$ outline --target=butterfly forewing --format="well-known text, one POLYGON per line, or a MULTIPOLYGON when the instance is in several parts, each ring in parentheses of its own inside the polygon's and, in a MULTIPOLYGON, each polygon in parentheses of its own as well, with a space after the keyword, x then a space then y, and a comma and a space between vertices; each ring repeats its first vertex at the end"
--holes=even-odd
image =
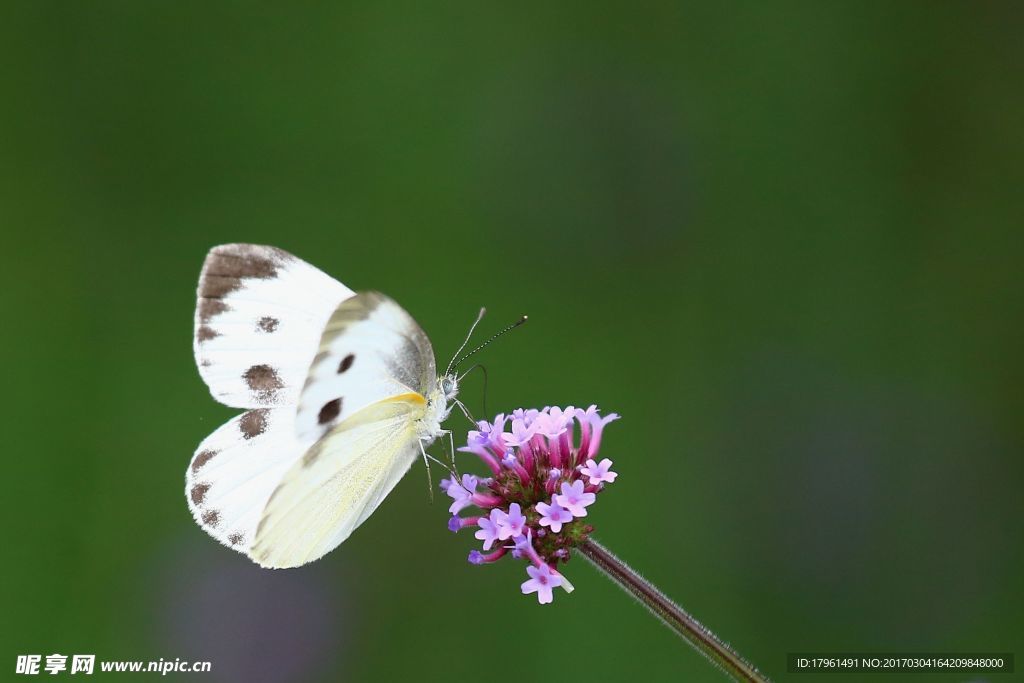
POLYGON ((200 277, 194 325, 194 348, 199 372, 217 400, 230 406, 248 408, 295 405, 304 382, 325 324, 340 302, 352 296, 353 292, 337 281, 289 253, 274 247, 246 244, 229 244, 215 247, 208 252, 200 277))
POLYGON ((435 360, 430 342, 421 328, 409 314, 391 299, 377 292, 361 292, 339 304, 325 325, 318 349, 299 399, 296 426, 299 438, 316 438, 368 405, 389 397, 412 392, 428 397, 436 385, 435 360))

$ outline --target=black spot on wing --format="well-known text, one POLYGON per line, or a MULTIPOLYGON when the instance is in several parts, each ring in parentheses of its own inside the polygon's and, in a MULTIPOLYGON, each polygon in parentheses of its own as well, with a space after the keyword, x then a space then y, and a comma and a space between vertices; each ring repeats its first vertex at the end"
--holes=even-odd
POLYGON ((218 525, 220 517, 219 515, 219 511, 215 510, 209 510, 204 512, 201 518, 203 523, 208 526, 214 528, 218 525))
POLYGON ((354 362, 355 358, 354 354, 350 354, 346 355, 340 363, 337 372, 338 374, 342 374, 351 368, 354 362))
POLYGON ((244 534, 236 532, 229 535, 228 540, 231 545, 236 545, 241 544, 244 540, 244 534))
POLYGON ((263 316, 257 323, 257 330, 266 333, 273 333, 278 329, 280 322, 278 319, 270 316, 263 316))
POLYGON ((248 387, 257 394, 257 399, 265 403, 272 401, 277 390, 281 389, 284 385, 274 368, 265 364, 250 366, 242 376, 248 387))
POLYGON ((274 368, 268 365, 262 364, 252 366, 246 370, 242 377, 258 402, 265 404, 273 403, 277 391, 285 386, 274 368))
POLYGON ((341 411, 342 407, 343 399, 339 397, 324 404, 318 414, 318 424, 323 425, 327 424, 337 418, 341 411))
POLYGON ((256 409, 249 411, 242 415, 239 421, 239 429, 244 439, 251 439, 265 432, 268 424, 267 409, 256 409))

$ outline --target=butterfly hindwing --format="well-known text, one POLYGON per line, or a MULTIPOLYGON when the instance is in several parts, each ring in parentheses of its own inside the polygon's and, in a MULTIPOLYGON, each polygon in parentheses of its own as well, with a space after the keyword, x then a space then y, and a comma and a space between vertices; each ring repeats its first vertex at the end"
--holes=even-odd
POLYGON ((194 349, 199 372, 217 400, 232 407, 253 408, 295 405, 325 324, 340 302, 352 296, 351 290, 314 267, 292 255, 275 247, 247 244, 228 244, 215 247, 207 254, 200 277, 194 325, 194 349))
POLYGON ((297 440, 294 431, 294 408, 262 409, 248 411, 230 420, 207 437, 198 447, 186 472, 186 497, 195 521, 213 537, 232 548, 247 553, 255 537, 255 531, 267 502, 284 475, 301 457, 308 447, 297 440))
POLYGON ((371 514, 398 482, 421 452, 414 423, 424 415, 426 401, 420 394, 410 393, 377 402, 360 410, 341 422, 291 466, 267 502, 258 525, 250 557, 262 566, 276 568, 295 567, 319 558, 341 543, 371 514))
POLYGON ((436 372, 433 351, 427 336, 411 316, 391 299, 377 292, 361 292, 339 304, 324 326, 318 349, 310 368, 298 402, 296 429, 300 438, 317 438, 345 419, 371 404, 389 397, 409 393, 429 396, 436 384, 436 372))

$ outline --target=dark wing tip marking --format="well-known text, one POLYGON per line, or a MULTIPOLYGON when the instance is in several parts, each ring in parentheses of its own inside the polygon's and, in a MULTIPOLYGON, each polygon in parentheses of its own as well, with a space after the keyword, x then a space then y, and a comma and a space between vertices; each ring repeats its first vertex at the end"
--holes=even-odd
POLYGON ((353 364, 355 359, 355 355, 350 353, 351 354, 346 355, 340 363, 337 372, 338 374, 342 374, 351 368, 353 364))
POLYGON ((229 244, 215 247, 208 253, 205 265, 206 274, 238 279, 243 278, 252 278, 265 279, 277 277, 277 270, 288 258, 287 253, 273 247, 247 244, 229 244))
POLYGON ((341 411, 343 399, 339 397, 325 403, 318 413, 318 424, 324 425, 337 418, 341 411))
POLYGON ((246 244, 227 244, 212 248, 206 258, 200 279, 199 293, 200 297, 210 299, 219 299, 240 288, 244 279, 270 279, 278 276, 278 268, 286 263, 291 257, 287 252, 271 247, 246 244))
POLYGON ((251 439, 265 432, 268 424, 268 419, 267 417, 268 409, 256 409, 249 411, 242 415, 239 421, 239 429, 244 439, 251 439))
POLYGON ((211 459, 218 454, 218 451, 206 449, 198 453, 193 460, 191 467, 192 472, 195 473, 205 465, 211 459))
POLYGON ((218 298, 199 298, 198 310, 199 320, 204 324, 208 323, 212 318, 225 312, 229 309, 228 305, 222 300, 218 298))
POLYGON ((278 329, 280 322, 278 319, 270 316, 263 316, 257 323, 257 331, 268 333, 273 333, 278 329))
POLYGON ((193 486, 190 491, 190 496, 193 504, 198 505, 202 504, 206 494, 211 486, 209 483, 198 483, 193 486))
POLYGON ((232 292, 241 288, 242 282, 240 278, 219 275, 214 273, 204 273, 200 281, 200 296, 204 299, 221 299, 232 292))
POLYGON ((199 342, 204 342, 217 337, 221 335, 207 325, 201 325, 198 330, 196 335, 199 342))

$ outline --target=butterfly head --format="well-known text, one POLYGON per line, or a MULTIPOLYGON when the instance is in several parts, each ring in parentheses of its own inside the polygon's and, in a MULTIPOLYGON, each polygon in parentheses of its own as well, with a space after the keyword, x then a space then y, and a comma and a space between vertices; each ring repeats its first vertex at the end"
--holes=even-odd
POLYGON ((442 375, 439 379, 439 387, 446 403, 450 402, 457 396, 459 387, 458 382, 458 376, 454 373, 442 375))

